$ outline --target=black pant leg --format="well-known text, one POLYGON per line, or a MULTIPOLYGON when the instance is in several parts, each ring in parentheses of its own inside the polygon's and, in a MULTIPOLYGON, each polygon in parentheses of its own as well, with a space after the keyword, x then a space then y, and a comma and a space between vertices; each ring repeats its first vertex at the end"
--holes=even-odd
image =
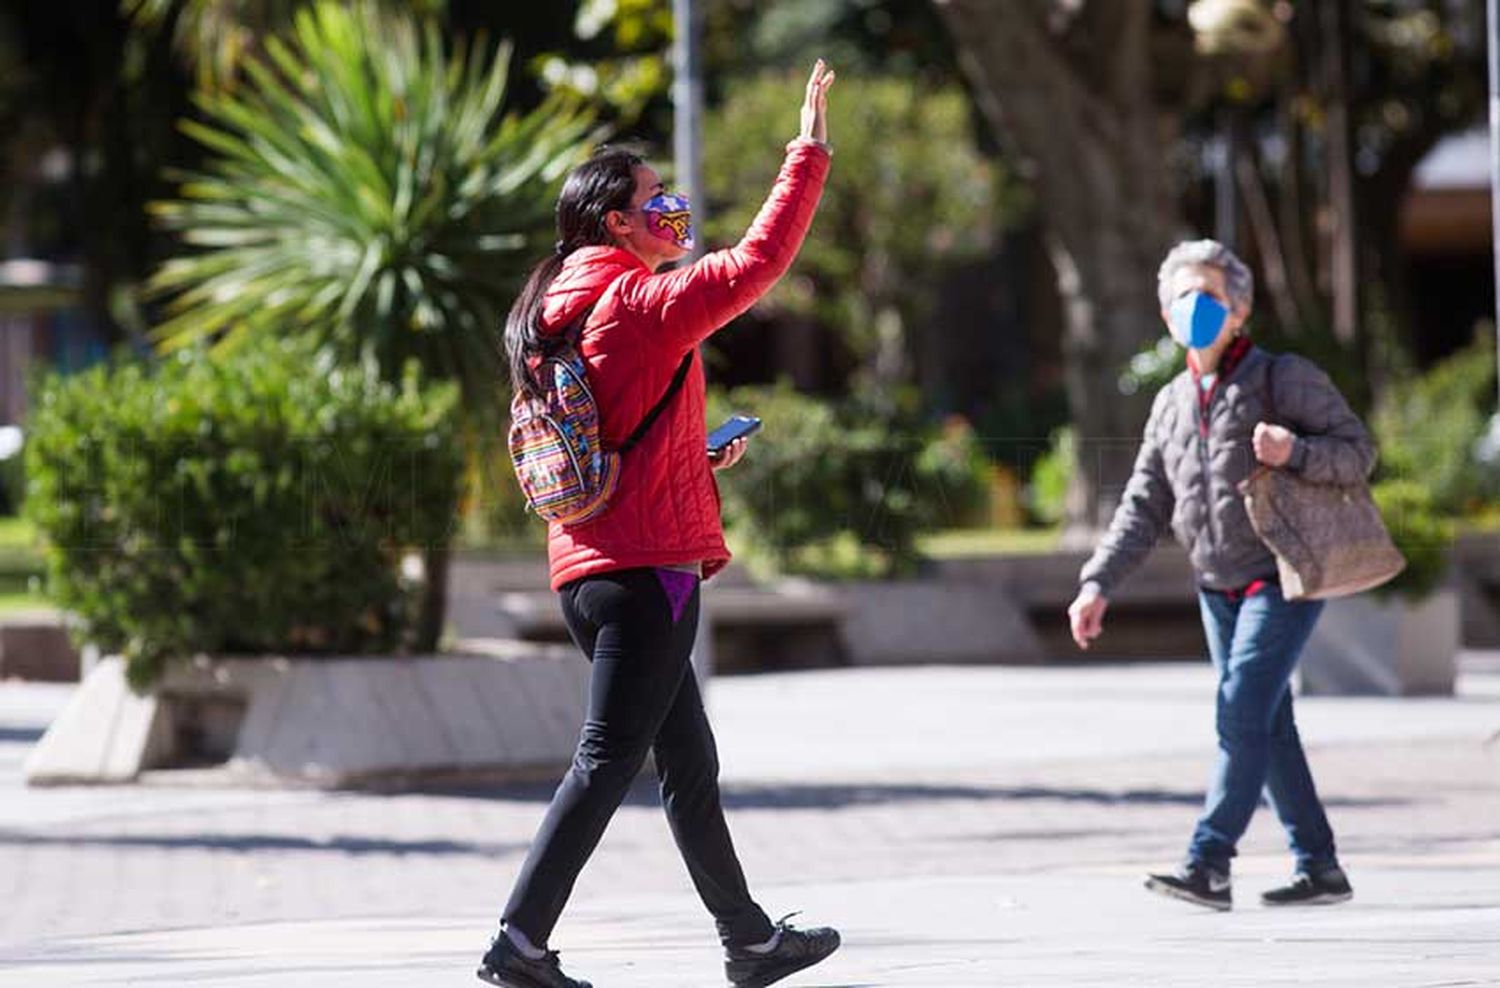
POLYGON ((635 570, 586 579, 565 589, 562 606, 572 634, 590 655, 593 664, 588 711, 572 765, 555 794, 502 916, 537 945, 545 945, 582 869, 635 779, 689 668, 694 626, 686 621, 674 624, 665 596, 650 570, 635 570))
POLYGON ((718 781, 719 766, 715 741, 695 675, 690 672, 684 679, 653 747, 664 808, 673 834, 694 885, 709 912, 714 916, 722 943, 740 946, 767 941, 775 932, 768 917, 752 898, 723 812, 718 781))

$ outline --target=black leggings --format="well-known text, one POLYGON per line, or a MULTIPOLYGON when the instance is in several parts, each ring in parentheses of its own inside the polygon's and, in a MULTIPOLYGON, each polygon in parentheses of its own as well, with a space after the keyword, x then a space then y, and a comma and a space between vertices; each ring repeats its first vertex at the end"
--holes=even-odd
POLYGON ((699 613, 699 594, 695 588, 675 623, 669 600, 653 569, 635 569, 588 577, 562 587, 562 608, 571 636, 593 663, 588 710, 572 765, 555 794, 504 911, 503 920, 538 946, 545 945, 582 869, 641 768, 648 750, 653 751, 663 803, 673 834, 697 891, 715 919, 725 945, 744 945, 767 941, 775 932, 768 918, 751 897, 722 812, 716 746, 690 660, 699 613))

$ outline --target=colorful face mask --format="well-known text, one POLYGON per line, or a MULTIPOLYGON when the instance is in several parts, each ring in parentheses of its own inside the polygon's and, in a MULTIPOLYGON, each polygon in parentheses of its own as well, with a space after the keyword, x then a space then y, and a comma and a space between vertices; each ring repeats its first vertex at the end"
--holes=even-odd
POLYGON ((694 245, 694 239, 689 200, 683 196, 671 193, 661 193, 651 198, 642 206, 648 229, 654 236, 669 241, 686 250, 691 250, 694 245))
POLYGON ((1219 337, 1227 321, 1229 310, 1222 302, 1205 292, 1195 291, 1182 296, 1172 303, 1169 310, 1169 318, 1172 335, 1180 345, 1193 349, 1204 349, 1210 347, 1219 337))

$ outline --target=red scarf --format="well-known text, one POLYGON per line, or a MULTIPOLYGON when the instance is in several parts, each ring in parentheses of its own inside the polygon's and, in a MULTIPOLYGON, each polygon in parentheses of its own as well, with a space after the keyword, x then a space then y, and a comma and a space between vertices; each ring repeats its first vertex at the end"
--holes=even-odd
POLYGON ((1234 371, 1253 347, 1251 341, 1243 336, 1237 336, 1220 357, 1214 381, 1208 389, 1202 388, 1201 381, 1203 374, 1198 365, 1196 351, 1189 350, 1186 359, 1197 395, 1199 412, 1198 420, 1200 435, 1206 438, 1209 433, 1208 410, 1220 386, 1234 371))

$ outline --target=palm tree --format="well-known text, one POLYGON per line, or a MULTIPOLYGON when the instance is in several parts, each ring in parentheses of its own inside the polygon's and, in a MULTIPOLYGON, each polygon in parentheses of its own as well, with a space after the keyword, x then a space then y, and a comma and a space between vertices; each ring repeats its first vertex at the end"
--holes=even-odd
POLYGON ((506 113, 508 47, 493 54, 461 42, 447 52, 435 22, 392 13, 374 0, 353 4, 319 2, 297 13, 289 38, 265 41, 265 58, 247 57, 244 84, 201 92, 196 101, 205 119, 183 123, 184 130, 216 155, 201 173, 182 176, 181 199, 154 206, 159 219, 194 250, 166 263, 152 279, 153 292, 166 300, 166 319, 153 332, 164 352, 209 342, 220 354, 267 334, 312 334, 344 360, 396 380, 407 360, 417 360, 428 375, 459 381, 470 417, 487 420, 503 406, 496 342, 501 318, 527 266, 552 238, 552 207, 558 182, 595 139, 592 115, 580 105, 555 99, 527 113, 506 113))
MULTIPOLYGON (((290 25, 297 11, 310 5, 313 0, 120 0, 120 12, 128 18, 133 28, 149 36, 170 30, 173 47, 192 72, 200 89, 210 89, 233 86, 246 60, 260 51, 262 39, 290 25)), ((384 0, 386 7, 430 14, 441 14, 447 0, 384 0)))

